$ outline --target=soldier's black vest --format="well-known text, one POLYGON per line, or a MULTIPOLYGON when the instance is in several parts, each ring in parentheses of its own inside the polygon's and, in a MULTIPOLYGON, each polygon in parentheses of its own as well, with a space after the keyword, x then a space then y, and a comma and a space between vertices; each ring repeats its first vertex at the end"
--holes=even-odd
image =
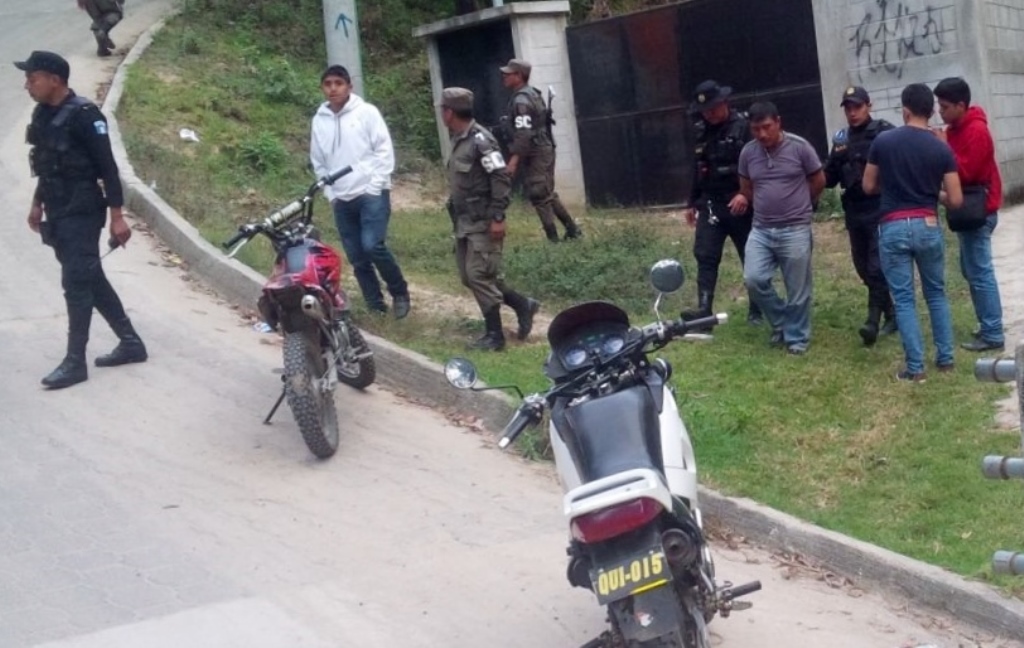
POLYGON ((730 200, 739 190, 738 165, 740 154, 749 136, 749 126, 746 115, 731 110, 728 120, 716 126, 709 125, 703 120, 699 120, 695 125, 696 145, 695 150, 695 160, 700 198, 705 199, 730 200))
POLYGON ((534 145, 553 144, 553 139, 550 134, 550 125, 554 122, 540 90, 531 86, 527 85, 514 92, 510 104, 510 108, 513 114, 511 119, 515 120, 514 107, 516 97, 522 95, 526 97, 530 104, 533 119, 532 128, 534 132, 534 145))
POLYGON ((842 188, 842 204, 847 216, 852 218, 875 217, 880 206, 880 196, 876 195, 869 196, 863 192, 861 182, 872 142, 882 132, 894 128, 889 122, 879 119, 872 119, 864 127, 857 129, 847 127, 836 132, 833 138, 833 153, 839 164, 839 183, 842 188))
POLYGON ((37 107, 27 131, 26 140, 32 147, 30 154, 30 164, 33 174, 55 189, 60 189, 62 185, 98 180, 100 171, 84 147, 74 142, 71 134, 72 118, 76 112, 93 104, 89 100, 76 95, 69 98, 61 105, 56 114, 48 123, 42 123, 42 105, 37 107))

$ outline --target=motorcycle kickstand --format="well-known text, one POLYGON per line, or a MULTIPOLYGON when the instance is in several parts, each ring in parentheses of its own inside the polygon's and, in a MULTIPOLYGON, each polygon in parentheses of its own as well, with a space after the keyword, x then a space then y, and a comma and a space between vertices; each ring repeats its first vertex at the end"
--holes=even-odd
MULTIPOLYGON (((286 395, 286 390, 284 386, 282 386, 282 391, 280 395, 276 401, 274 405, 266 417, 263 422, 264 425, 271 425, 271 419, 283 401, 286 395)), ((282 381, 284 381, 284 376, 282 376, 282 381)))

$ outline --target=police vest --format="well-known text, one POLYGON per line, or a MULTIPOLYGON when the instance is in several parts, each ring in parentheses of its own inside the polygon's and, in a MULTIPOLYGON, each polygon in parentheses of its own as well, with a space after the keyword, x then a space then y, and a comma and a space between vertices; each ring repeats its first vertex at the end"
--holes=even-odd
POLYGON ((26 140, 33 147, 30 153, 30 165, 34 175, 46 180, 70 182, 88 180, 96 180, 99 176, 99 171, 85 148, 74 143, 71 132, 74 113, 93 104, 89 100, 75 95, 66 100, 51 121, 47 124, 38 123, 41 107, 37 107, 27 131, 26 140))
POLYGON ((738 165, 740 154, 749 137, 749 126, 745 113, 731 112, 727 122, 712 131, 706 121, 700 120, 696 125, 696 135, 695 162, 697 166, 697 180, 701 193, 708 197, 721 197, 734 194, 739 190, 738 165))
POLYGON ((510 104, 512 114, 513 126, 516 130, 520 130, 520 125, 515 123, 517 117, 515 109, 516 99, 521 96, 527 99, 530 110, 532 122, 530 126, 534 132, 534 140, 546 142, 551 141, 549 134, 549 124, 553 124, 553 120, 540 90, 528 85, 522 87, 513 94, 510 104))
POLYGON ((842 200, 845 212, 875 212, 880 197, 864 194, 861 183, 871 144, 879 134, 895 127, 888 122, 880 119, 872 119, 863 129, 853 130, 849 127, 841 129, 834 134, 832 155, 837 158, 839 173, 839 184, 843 189, 842 200))

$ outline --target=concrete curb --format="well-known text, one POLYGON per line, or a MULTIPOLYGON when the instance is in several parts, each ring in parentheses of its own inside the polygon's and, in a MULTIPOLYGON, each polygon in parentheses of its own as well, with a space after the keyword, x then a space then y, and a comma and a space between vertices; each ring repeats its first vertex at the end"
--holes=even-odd
MULTIPOLYGON (((714 519, 768 549, 802 554, 849 578, 864 581, 971 624, 984 631, 1018 641, 1024 633, 1024 603, 1000 597, 992 589, 921 562, 802 521, 745 499, 728 498, 708 489, 701 488, 702 507, 708 519, 714 519)), ((127 71, 151 43, 153 35, 164 25, 162 21, 148 30, 136 43, 117 72, 104 104, 115 154, 125 186, 126 207, 139 217, 205 281, 230 302, 252 307, 256 302, 264 277, 247 266, 226 257, 137 176, 125 152, 115 113, 122 95, 127 71)), ((366 336, 376 356, 379 383, 425 404, 450 411, 471 412, 491 430, 500 430, 510 418, 513 406, 510 400, 499 394, 453 390, 447 383, 438 363, 372 335, 366 336)))

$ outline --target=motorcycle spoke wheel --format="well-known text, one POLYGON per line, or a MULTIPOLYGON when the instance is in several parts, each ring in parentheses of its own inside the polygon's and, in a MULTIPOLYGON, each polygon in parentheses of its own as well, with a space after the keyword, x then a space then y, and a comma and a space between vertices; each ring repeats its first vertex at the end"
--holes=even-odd
POLYGON ((339 430, 333 390, 326 379, 327 365, 318 342, 309 335, 299 332, 287 333, 284 340, 284 365, 286 398, 304 441, 311 452, 321 460, 334 456, 339 444, 339 430))
POLYGON ((358 328, 352 323, 343 323, 349 342, 348 348, 339 356, 337 364, 338 380, 351 387, 362 390, 375 382, 376 376, 375 358, 370 353, 369 348, 358 328), (350 354, 363 357, 354 361, 346 361, 345 356, 350 354))

